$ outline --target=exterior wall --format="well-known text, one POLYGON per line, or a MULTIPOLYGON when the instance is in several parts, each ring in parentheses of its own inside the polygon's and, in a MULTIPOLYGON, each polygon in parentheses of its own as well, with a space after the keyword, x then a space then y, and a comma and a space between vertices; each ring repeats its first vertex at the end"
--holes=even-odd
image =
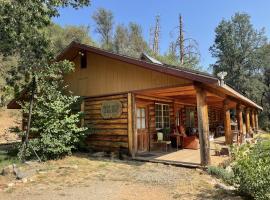
POLYGON ((103 95, 114 94, 131 91, 145 89, 178 85, 183 84, 192 83, 189 80, 183 79, 142 68, 137 66, 96 54, 92 53, 87 53, 87 68, 81 69, 80 66, 80 57, 78 56, 74 59, 75 67, 75 71, 65 76, 65 80, 70 86, 71 91, 73 91, 75 95, 84 96, 90 96, 103 95))
POLYGON ((118 150, 127 151, 128 149, 128 122, 127 99, 127 94, 123 94, 121 95, 117 95, 101 97, 91 98, 86 98, 84 101, 84 113, 85 111, 84 123, 89 125, 95 129, 94 133, 89 136, 86 140, 87 144, 89 148, 97 151, 120 151, 118 150), (122 104, 122 113, 120 117, 111 119, 103 119, 101 115, 101 103, 106 100, 119 100, 122 104))
POLYGON ((174 115, 175 117, 174 110, 174 106, 173 102, 168 102, 161 99, 157 100, 153 100, 141 98, 136 98, 136 103, 144 104, 147 105, 148 111, 148 127, 150 142, 150 149, 153 148, 153 142, 157 140, 157 135, 155 114, 155 103, 157 103, 168 104, 170 108, 170 125, 171 129, 175 128, 175 120, 174 115))

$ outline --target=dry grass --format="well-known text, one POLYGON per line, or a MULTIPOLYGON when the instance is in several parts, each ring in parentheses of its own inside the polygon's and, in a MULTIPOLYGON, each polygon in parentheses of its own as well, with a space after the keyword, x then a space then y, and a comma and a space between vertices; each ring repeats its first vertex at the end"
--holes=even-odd
POLYGON ((199 170, 176 167, 160 164, 138 162, 102 159, 94 159, 84 155, 80 154, 60 160, 47 162, 33 166, 23 166, 24 170, 38 169, 39 173, 34 176, 32 181, 25 184, 20 184, 13 189, 6 192, 0 192, 0 200, 3 196, 6 200, 11 199, 96 199, 153 199, 157 200, 162 199, 241 199, 240 197, 236 197, 232 194, 229 194, 222 190, 215 188, 215 180, 204 172, 199 170))
POLYGON ((17 141, 18 139, 17 135, 13 133, 11 133, 9 129, 12 127, 18 126, 19 128, 21 125, 21 114, 20 110, 9 110, 4 108, 0 108, 0 144, 3 143, 7 143, 17 141))

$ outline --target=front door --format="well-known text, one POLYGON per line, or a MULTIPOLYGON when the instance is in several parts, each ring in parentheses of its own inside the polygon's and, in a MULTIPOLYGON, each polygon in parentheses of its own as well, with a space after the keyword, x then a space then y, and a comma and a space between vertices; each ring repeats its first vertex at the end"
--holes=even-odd
POLYGON ((142 152, 150 150, 149 149, 149 140, 148 125, 147 120, 148 110, 146 105, 137 105, 136 112, 136 119, 137 137, 137 148, 138 152, 142 152))

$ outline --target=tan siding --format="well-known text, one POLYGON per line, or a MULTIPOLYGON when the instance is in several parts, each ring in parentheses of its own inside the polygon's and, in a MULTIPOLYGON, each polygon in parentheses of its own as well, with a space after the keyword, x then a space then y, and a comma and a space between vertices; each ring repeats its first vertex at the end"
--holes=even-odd
POLYGON ((87 68, 81 69, 79 65, 80 60, 78 56, 74 59, 75 67, 75 71, 65 76, 66 82, 70 85, 70 89, 77 95, 84 96, 91 96, 111 94, 136 90, 177 85, 190 83, 189 80, 182 79, 172 76, 153 71, 139 67, 120 61, 92 53, 88 53, 87 68))

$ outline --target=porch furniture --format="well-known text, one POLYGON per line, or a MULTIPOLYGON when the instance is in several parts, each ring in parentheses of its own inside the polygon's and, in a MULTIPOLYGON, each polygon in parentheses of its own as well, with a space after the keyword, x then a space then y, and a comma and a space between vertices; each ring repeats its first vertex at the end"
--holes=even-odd
POLYGON ((187 136, 187 134, 186 134, 184 126, 179 126, 178 129, 180 133, 182 140, 181 138, 182 148, 189 149, 195 149, 195 150, 199 149, 199 139, 197 137, 195 131, 194 133, 194 129, 189 128, 189 134, 194 134, 191 136, 187 136))
POLYGON ((183 148, 188 149, 192 149, 196 150, 199 149, 199 139, 195 136, 190 136, 188 137, 183 137, 183 148))
POLYGON ((225 132, 224 131, 224 127, 220 125, 220 127, 219 125, 216 129, 216 135, 215 136, 217 137, 224 136, 225 132))
POLYGON ((181 136, 182 138, 181 134, 177 133, 174 133, 169 136, 173 139, 175 139, 176 143, 176 148, 178 151, 179 145, 181 145, 181 136))
POLYGON ((169 141, 163 140, 163 133, 162 132, 158 132, 157 135, 157 141, 153 143, 158 144, 159 144, 163 146, 165 146, 166 153, 168 150, 168 146, 172 145, 171 144, 171 141, 169 141))

